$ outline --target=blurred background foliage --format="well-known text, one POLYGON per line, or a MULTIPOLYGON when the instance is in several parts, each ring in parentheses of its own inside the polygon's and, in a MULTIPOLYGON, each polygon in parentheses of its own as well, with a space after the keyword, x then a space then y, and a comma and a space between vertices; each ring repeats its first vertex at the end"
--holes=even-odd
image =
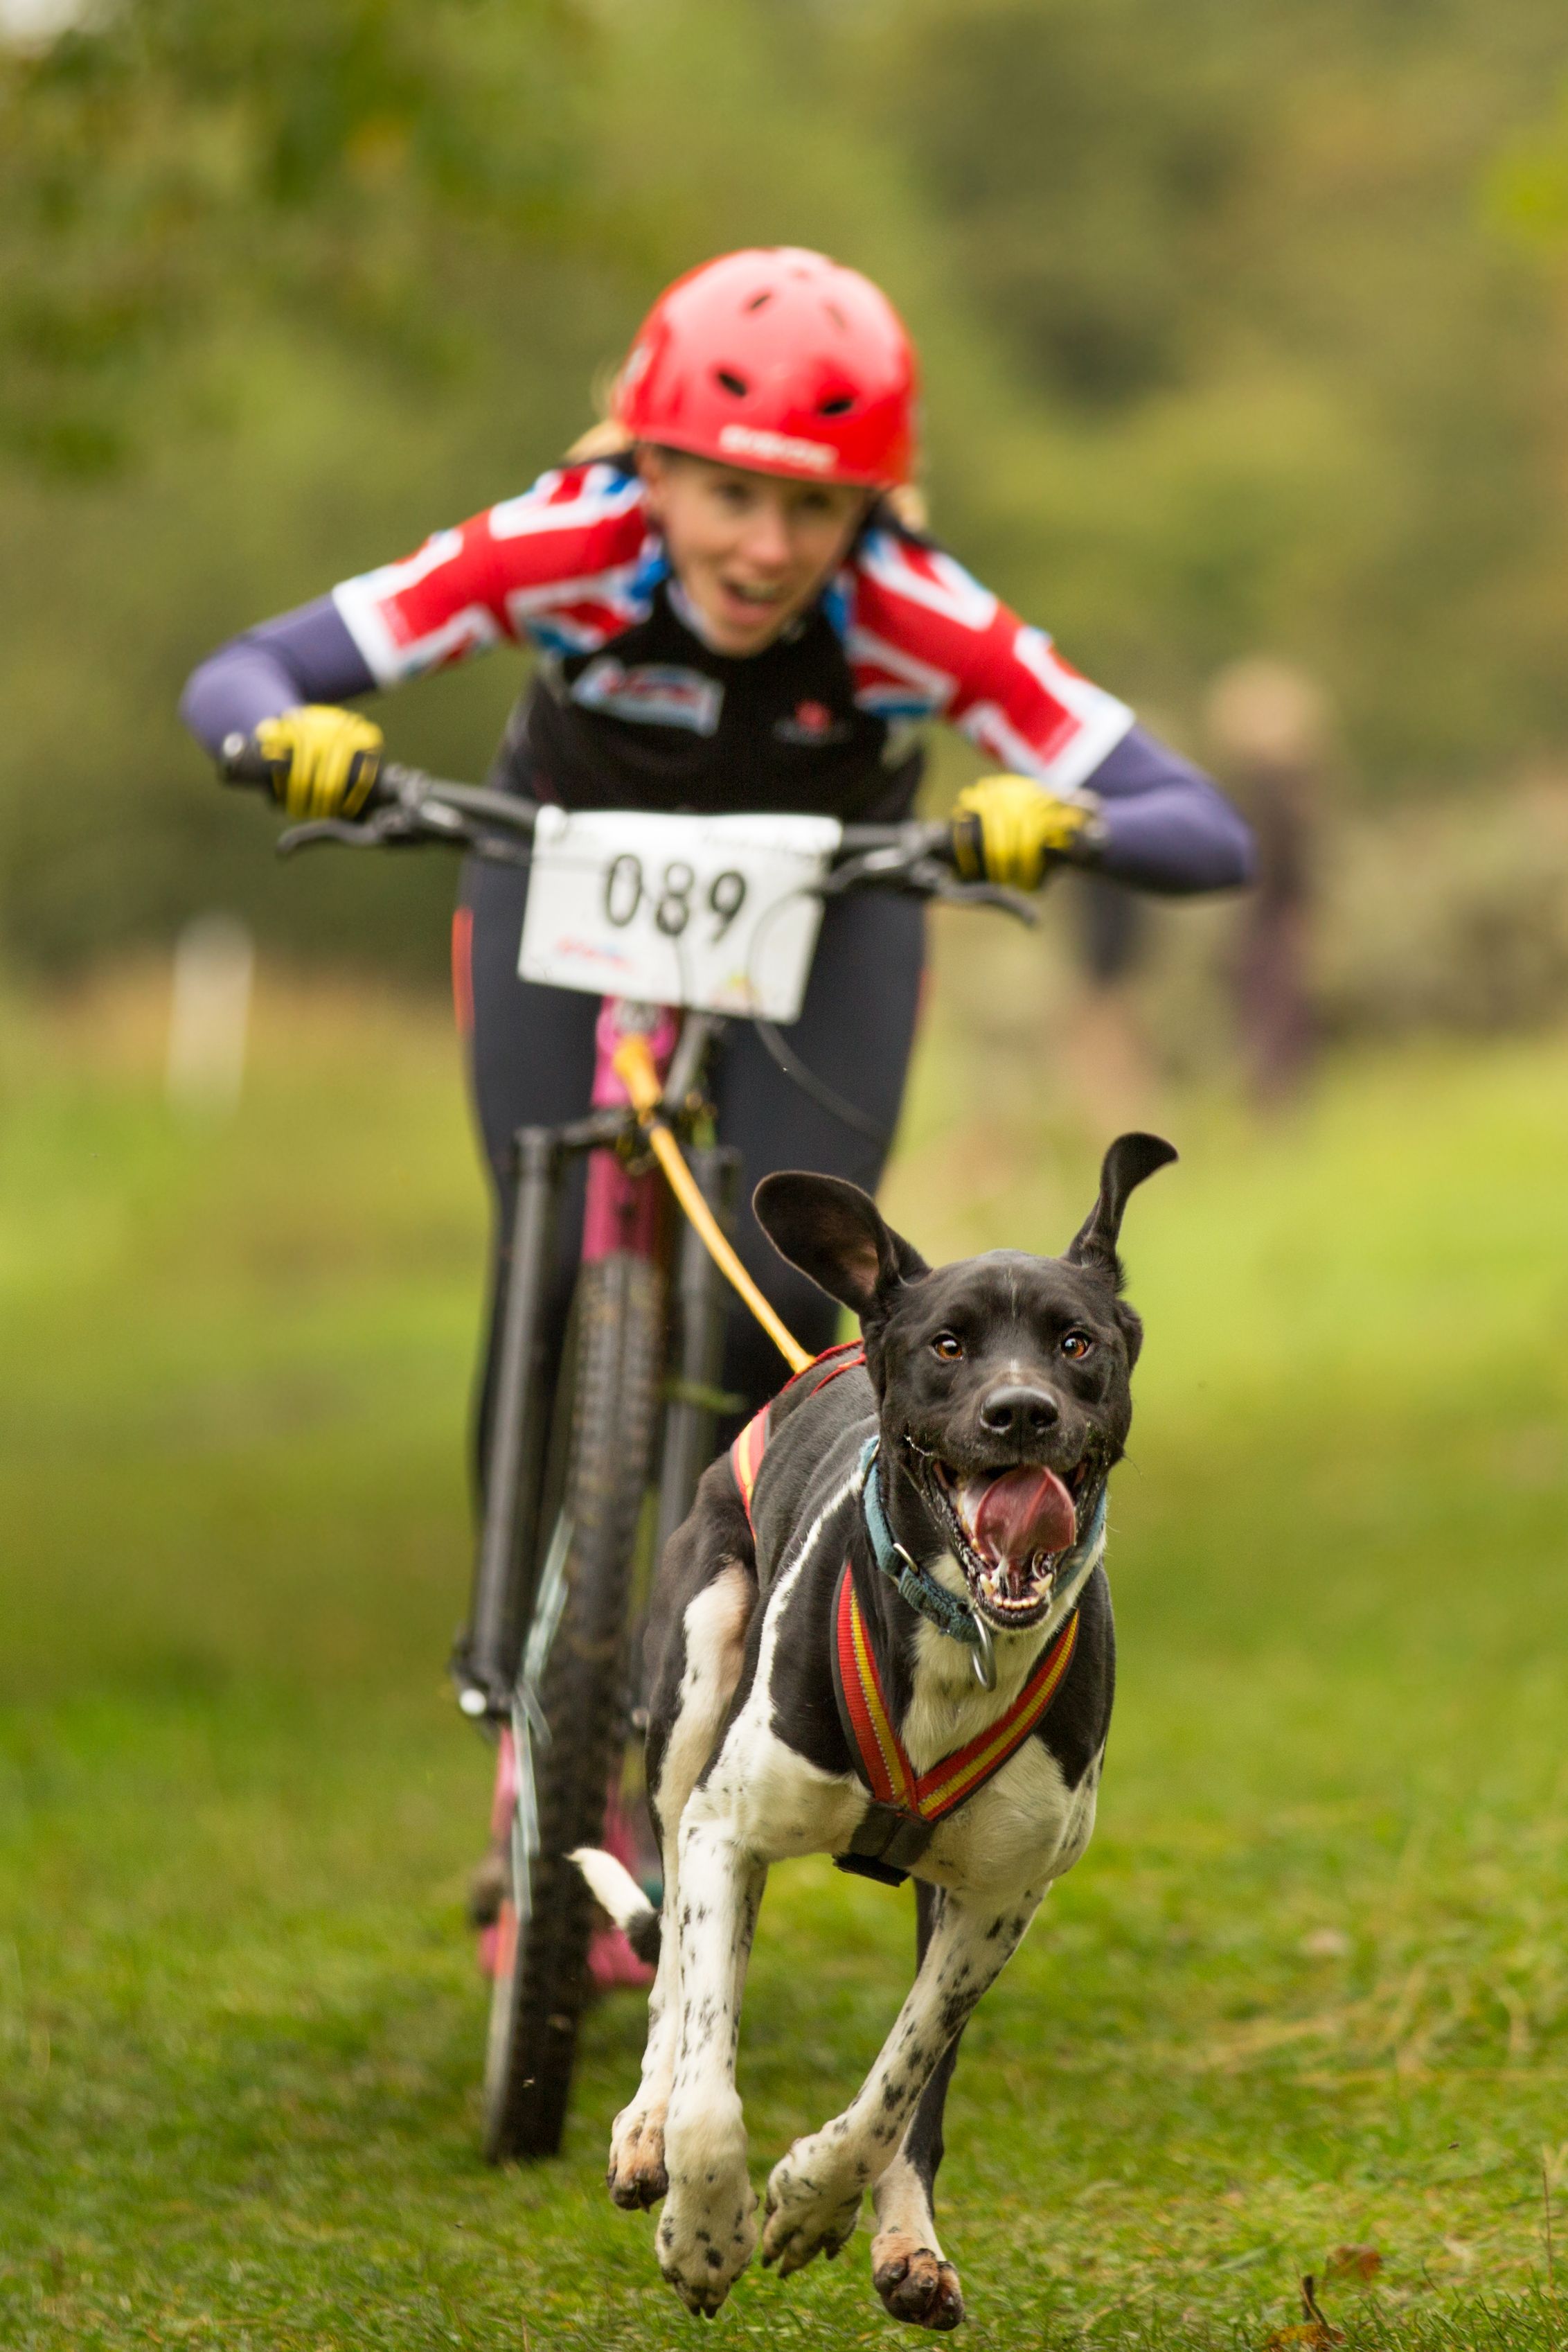
MULTIPOLYGON (((1338 928, 1367 917, 1366 956, 1386 955, 1379 888, 1421 889, 1439 966, 1486 808, 1500 804, 1523 871, 1568 742, 1568 40, 1551 0, 0 0, 0 479, 7 552, 0 593, 0 956, 14 971, 58 970, 171 929, 195 907, 226 902, 291 949, 435 969, 451 877, 432 861, 273 870, 266 814, 214 792, 172 714, 184 673, 214 642, 517 487, 564 447, 658 282, 709 252, 748 240, 819 243, 886 282, 924 345, 935 524, 968 563, 1058 635, 1067 653, 1200 752, 1202 695, 1218 666, 1264 648, 1305 664, 1336 709, 1350 887, 1338 928), (1385 845, 1435 793, 1449 803, 1424 864, 1385 845)), ((508 654, 401 699, 396 748, 455 773, 482 769, 521 667, 508 654)), ((1335 1019, 1374 982, 1333 948, 1335 1019)))

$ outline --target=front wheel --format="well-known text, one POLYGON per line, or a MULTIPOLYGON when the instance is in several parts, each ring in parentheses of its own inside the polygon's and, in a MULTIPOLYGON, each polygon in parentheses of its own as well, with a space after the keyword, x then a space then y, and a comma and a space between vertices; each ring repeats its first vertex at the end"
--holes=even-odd
POLYGON ((518 1705, 501 1765, 516 1788, 509 1812, 510 1858, 491 1951, 493 1983, 485 2081, 485 2154, 493 2162, 556 2155, 562 2137, 586 1979, 593 1902, 568 1853, 602 1841, 607 1793, 624 1741, 623 1698, 628 1601, 639 1522, 653 1461, 662 1361, 663 1307, 659 1272, 648 1259, 620 1252, 585 1265, 579 1276, 555 1419, 558 1508, 546 1514, 541 1534, 546 1546, 520 1678, 518 1705))

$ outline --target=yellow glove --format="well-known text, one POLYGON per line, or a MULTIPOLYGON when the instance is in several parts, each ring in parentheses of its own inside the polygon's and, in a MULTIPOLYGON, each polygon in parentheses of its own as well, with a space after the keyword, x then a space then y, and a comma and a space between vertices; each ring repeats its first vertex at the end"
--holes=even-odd
POLYGON ((1030 890, 1038 886, 1051 864, 1088 845, 1093 835, 1095 811, 1092 805, 1059 797, 1028 778, 1012 773, 982 778, 965 788, 957 797, 952 826, 956 862, 962 877, 1030 890))
POLYGON ((381 729, 360 714, 333 706, 307 705, 295 708, 256 726, 254 738, 264 758, 273 764, 273 792, 293 819, 314 819, 357 814, 375 782, 384 740, 381 729))

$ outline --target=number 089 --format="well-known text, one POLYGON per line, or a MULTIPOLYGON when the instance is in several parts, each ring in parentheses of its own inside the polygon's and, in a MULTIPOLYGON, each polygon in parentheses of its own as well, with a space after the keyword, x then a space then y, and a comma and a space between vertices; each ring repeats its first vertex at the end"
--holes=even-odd
MULTIPOLYGON (((605 918, 616 928, 629 928, 647 902, 651 902, 654 925, 666 937, 676 938, 685 932, 693 914, 692 898, 698 879, 692 866, 679 860, 665 865, 656 890, 650 887, 640 857, 622 852, 606 869, 603 890, 605 918)), ((714 919, 713 942, 722 939, 742 909, 747 897, 747 882, 743 874, 729 868, 715 876, 706 894, 706 907, 714 919)))

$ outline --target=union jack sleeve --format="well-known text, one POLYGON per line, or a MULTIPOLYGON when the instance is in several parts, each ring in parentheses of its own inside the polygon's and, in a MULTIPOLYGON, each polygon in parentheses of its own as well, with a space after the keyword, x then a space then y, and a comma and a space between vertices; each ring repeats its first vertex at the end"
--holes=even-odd
POLYGON ((1083 677, 1060 656, 1047 634, 1027 624, 942 551, 887 531, 873 531, 862 541, 855 562, 839 583, 847 613, 846 643, 861 705, 891 719, 942 719, 957 728, 1000 765, 1068 794, 1086 780, 1134 724, 1131 709, 1083 677))
POLYGON ((616 467, 590 464, 551 469, 520 496, 499 503, 455 528, 437 531, 411 557, 343 582, 333 590, 333 602, 379 686, 385 688, 472 657, 503 640, 524 638, 565 654, 593 650, 646 614, 650 583, 664 567, 644 515, 641 483, 616 467))

